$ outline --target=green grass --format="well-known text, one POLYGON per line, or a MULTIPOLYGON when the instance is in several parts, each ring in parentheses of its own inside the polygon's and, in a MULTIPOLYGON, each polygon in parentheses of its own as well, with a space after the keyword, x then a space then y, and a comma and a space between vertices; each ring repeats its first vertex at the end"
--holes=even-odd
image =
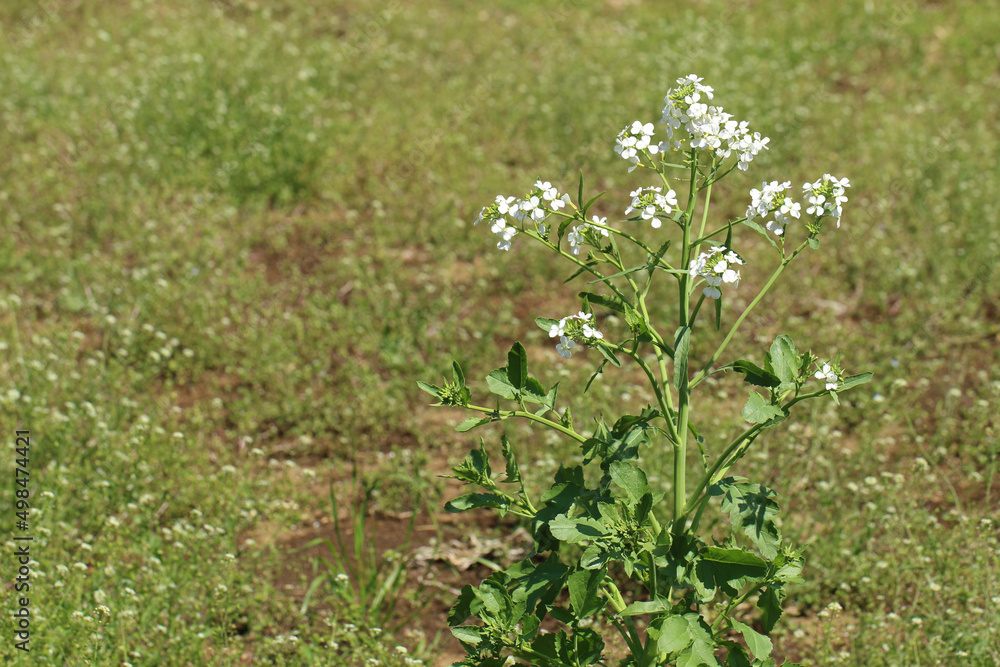
MULTIPOLYGON (((749 476, 765 476, 784 498, 787 534, 809 545, 805 585, 795 591, 777 646, 806 664, 1000 665, 996 464, 1000 405, 1000 225, 995 38, 1000 20, 987 4, 823 2, 772 9, 746 3, 508 3, 474 8, 425 3, 177 2, 4 4, 0 11, 0 152, 0 431, 12 443, 16 427, 32 432, 33 631, 30 657, 13 650, 11 615, 0 619, 0 655, 6 664, 362 664, 372 656, 392 665, 397 642, 418 657, 422 638, 349 631, 330 605, 298 615, 311 567, 295 551, 329 515, 327 486, 347 480, 352 455, 370 478, 389 478, 376 502, 381 512, 405 511, 410 496, 441 497, 440 475, 473 443, 428 410, 414 380, 437 381, 457 357, 472 381, 500 365, 512 340, 523 340, 544 383, 586 379, 591 358, 560 361, 532 319, 573 313, 579 284, 562 286, 565 270, 522 242, 506 255, 471 220, 498 193, 518 194, 539 176, 571 190, 582 168, 602 215, 617 215, 641 177, 627 174, 611 149, 616 132, 636 118, 658 121, 664 93, 676 78, 695 71, 716 88, 718 102, 772 139, 770 151, 712 195, 719 214, 739 215, 760 180, 812 180, 828 170, 853 182, 843 225, 785 279, 780 296, 754 312, 733 349, 759 349, 779 330, 817 351, 842 352, 853 369, 874 369, 876 381, 837 408, 815 408, 808 426, 777 431, 743 464, 749 476), (835 619, 818 615, 833 600, 845 608, 835 619), (103 603, 112 611, 102 624, 93 610, 103 603)), ((575 454, 569 445, 518 427, 509 432, 540 478, 575 454)), ((639 406, 645 399, 637 379, 609 374, 573 410, 580 420, 610 401, 639 406)), ((765 274, 766 248, 749 244, 740 299, 749 300, 765 274)), ((0 513, 5 581, 12 579, 13 512, 0 513)), ((723 411, 702 430, 723 435, 735 428, 737 411, 723 411)), ((723 406, 738 407, 738 383, 713 384, 723 406)), ((12 444, 0 463, 5 480, 15 475, 12 444)))

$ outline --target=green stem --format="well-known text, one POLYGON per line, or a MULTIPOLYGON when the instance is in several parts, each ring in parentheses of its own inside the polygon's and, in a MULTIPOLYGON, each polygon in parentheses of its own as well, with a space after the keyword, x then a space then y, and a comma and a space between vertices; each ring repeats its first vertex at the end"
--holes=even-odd
POLYGON ((475 411, 484 413, 487 416, 496 416, 502 419, 513 417, 520 417, 543 424, 560 432, 582 443, 586 442, 586 437, 563 425, 530 412, 519 410, 499 410, 482 406, 468 405, 465 408, 475 411))
POLYGON ((708 375, 711 368, 721 355, 750 311, 757 305, 773 285, 789 263, 809 244, 804 241, 791 255, 785 257, 761 290, 737 319, 718 348, 701 371, 689 384, 692 388, 701 382, 708 375))

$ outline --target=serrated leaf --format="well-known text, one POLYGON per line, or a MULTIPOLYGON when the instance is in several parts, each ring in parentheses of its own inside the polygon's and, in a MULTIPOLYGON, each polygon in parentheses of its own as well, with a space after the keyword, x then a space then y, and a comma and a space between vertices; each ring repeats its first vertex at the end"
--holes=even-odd
POLYGON ((527 365, 527 356, 524 346, 519 342, 515 342, 508 354, 507 377, 510 384, 517 390, 523 389, 528 380, 527 365))
POLYGON ((509 441, 506 435, 502 435, 501 438, 502 453, 505 459, 506 465, 506 482, 511 483, 521 483, 521 478, 520 471, 509 441))
POLYGON ((448 622, 449 626, 456 626, 462 623, 471 616, 476 614, 481 606, 474 587, 470 585, 466 585, 462 589, 457 600, 450 610, 448 617, 448 622))
POLYGON ((484 629, 478 626, 458 626, 451 629, 452 634, 464 645, 477 646, 482 640, 482 634, 484 629))
POLYGON ((755 659, 762 660, 769 657, 773 649, 772 641, 766 636, 759 633, 749 626, 734 619, 730 619, 733 628, 743 636, 747 646, 753 655, 755 659))
POLYGON ((781 384, 781 380, 772 373, 747 360, 738 360, 728 366, 734 370, 745 375, 744 382, 757 386, 768 388, 775 387, 781 384))
POLYGON ((765 398, 755 392, 751 392, 747 403, 742 411, 742 415, 745 420, 751 423, 758 424, 763 424, 775 420, 781 421, 786 416, 782 409, 778 406, 770 404, 765 398))
POLYGON ((761 623, 765 632, 770 633, 783 613, 781 605, 781 598, 774 588, 768 586, 760 595, 757 604, 758 608, 762 609, 761 623))
POLYGON ((625 461, 613 461, 609 467, 609 472, 613 481, 627 493, 631 506, 637 504, 643 496, 651 493, 645 473, 640 469, 625 461))
POLYGON ((659 628, 659 636, 657 639, 657 648, 659 652, 670 654, 678 653, 688 647, 691 642, 691 637, 689 631, 689 622, 682 616, 672 616, 663 621, 659 628))
POLYGON ((567 585, 569 590, 571 606, 577 618, 581 620, 598 613, 605 607, 606 601, 600 594, 600 586, 606 575, 606 569, 597 570, 579 570, 568 576, 567 585))
POLYGON ((571 518, 562 513, 549 523, 549 528, 554 537, 561 541, 579 544, 605 535, 605 529, 601 521, 587 516, 571 518))
POLYGON ((731 477, 720 481, 709 490, 712 496, 722 495, 722 509, 729 513, 732 526, 734 531, 741 529, 756 545, 766 559, 772 560, 778 555, 781 538, 780 531, 775 521, 780 511, 775 500, 776 493, 760 484, 737 481, 731 477))
POLYGON ((688 360, 691 328, 686 326, 680 328, 675 332, 674 359, 674 385, 681 392, 688 384, 688 360))
POLYGON ((793 386, 800 373, 801 367, 800 356, 791 338, 786 335, 779 335, 774 340, 766 356, 765 369, 781 380, 781 386, 793 386))
POLYGON ((861 374, 850 376, 843 378, 842 384, 836 389, 839 393, 847 389, 869 382, 873 377, 873 372, 867 372, 861 374))
POLYGON ((746 653, 746 649, 738 643, 733 641, 728 641, 723 644, 727 648, 726 667, 754 667, 746 653))
POLYGON ((546 397, 547 393, 541 384, 536 378, 528 377, 521 391, 522 398, 526 402, 534 403, 542 405, 545 405, 546 397))
POLYGON ((509 380, 506 368, 499 368, 490 372, 486 379, 490 391, 495 394, 507 399, 514 399, 518 392, 517 388, 512 385, 509 380))

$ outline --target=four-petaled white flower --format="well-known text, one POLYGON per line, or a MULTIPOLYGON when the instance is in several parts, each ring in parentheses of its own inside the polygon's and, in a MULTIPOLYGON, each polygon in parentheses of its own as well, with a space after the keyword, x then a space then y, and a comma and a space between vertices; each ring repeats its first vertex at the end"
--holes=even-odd
POLYGON ((830 364, 824 364, 820 370, 816 371, 814 376, 816 379, 825 380, 825 388, 829 391, 835 391, 839 385, 840 379, 836 370, 832 368, 830 364))
POLYGON ((671 189, 664 195, 661 188, 655 187, 640 188, 630 193, 632 201, 625 211, 626 215, 638 210, 642 219, 650 221, 652 228, 657 229, 663 224, 658 215, 670 215, 677 204, 677 197, 675 191, 671 189))
POLYGON ((556 323, 550 324, 549 336, 553 338, 559 337, 560 341, 556 346, 557 352, 563 357, 568 358, 572 356, 571 350, 576 346, 575 340, 584 340, 588 339, 599 340, 604 339, 604 334, 593 326, 594 314, 581 311, 576 314, 564 317, 556 323))
POLYGON ((792 218, 800 218, 801 204, 793 201, 786 195, 786 191, 791 187, 791 182, 787 181, 780 184, 776 181, 762 183, 761 189, 751 189, 751 205, 747 208, 746 217, 748 221, 758 217, 764 218, 772 213, 773 219, 766 222, 766 228, 779 236, 783 234, 786 226, 791 222, 792 218))
POLYGON ((570 244, 572 254, 579 255, 581 247, 584 243, 589 243, 595 247, 599 247, 599 238, 605 238, 609 237, 609 231, 606 227, 607 218, 594 215, 592 218, 595 224, 586 223, 572 227, 571 231, 567 235, 567 239, 570 244))
POLYGON ((817 221, 826 216, 835 218, 839 229, 842 212, 842 205, 847 202, 846 188, 850 187, 849 178, 838 179, 829 174, 824 174, 823 178, 819 179, 813 183, 807 183, 803 185, 803 193, 807 198, 810 205, 806 212, 816 217, 817 221))
POLYGON ((732 267, 744 265, 744 260, 735 252, 724 246, 713 246, 710 251, 701 253, 698 258, 691 260, 689 266, 689 274, 692 278, 703 277, 708 286, 702 290, 705 296, 712 299, 719 299, 721 295, 720 286, 724 284, 732 284, 737 287, 741 278, 740 272, 732 267))
POLYGON ((643 123, 637 120, 633 122, 631 126, 624 129, 617 135, 615 150, 621 158, 633 163, 629 170, 630 174, 639 164, 639 151, 645 151, 652 155, 658 153, 664 148, 664 144, 653 144, 652 139, 655 129, 652 123, 643 123))

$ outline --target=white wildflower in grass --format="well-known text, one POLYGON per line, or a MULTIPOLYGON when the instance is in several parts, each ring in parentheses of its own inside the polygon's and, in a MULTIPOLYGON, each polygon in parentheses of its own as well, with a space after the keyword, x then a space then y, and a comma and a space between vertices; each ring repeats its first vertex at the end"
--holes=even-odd
POLYGON ((548 335, 552 338, 559 337, 560 341, 555 347, 560 356, 567 358, 572 356, 572 350, 576 345, 576 341, 595 342, 604 338, 604 334, 594 327, 592 322, 594 317, 592 313, 581 312, 565 317, 550 326, 548 335))
POLYGON ((600 247, 600 238, 609 238, 609 232, 606 228, 607 217, 600 218, 596 215, 592 218, 595 224, 585 223, 582 225, 573 226, 571 230, 567 235, 567 239, 571 247, 571 251, 573 255, 579 255, 582 244, 588 244, 596 247, 600 247))
POLYGON ((829 364, 824 364, 820 369, 816 371, 814 377, 817 379, 824 380, 826 390, 831 391, 835 391, 839 385, 840 379, 838 370, 833 367, 829 364))
POLYGON ((712 87, 701 84, 702 79, 693 74, 677 80, 677 87, 669 90, 664 100, 665 104, 661 120, 671 141, 670 145, 675 151, 690 148, 711 151, 720 162, 736 154, 738 169, 745 171, 758 152, 768 148, 769 139, 756 132, 751 134, 747 121, 737 121, 720 107, 710 106, 703 100, 713 100, 714 94, 712 87), (680 132, 681 128, 687 133, 686 137, 680 132))
POLYGON ((806 213, 815 217, 817 225, 823 217, 829 216, 835 219, 839 229, 842 211, 842 204, 848 201, 848 197, 845 196, 846 188, 850 187, 849 178, 838 179, 826 173, 823 178, 811 183, 803 184, 803 191, 809 203, 806 213))
POLYGON ((772 220, 766 221, 766 228, 779 236, 783 234, 786 226, 791 222, 792 218, 800 218, 801 204, 791 200, 784 192, 792 186, 789 181, 779 184, 776 180, 769 183, 763 183, 761 189, 751 189, 751 205, 747 208, 746 217, 748 221, 752 220, 757 217, 764 218, 773 213, 772 220))
POLYGON ((633 164, 628 170, 630 174, 640 163, 639 156, 640 152, 645 152, 651 155, 656 154, 661 150, 663 144, 653 144, 652 139, 655 129, 652 123, 644 124, 638 120, 633 122, 631 126, 624 129, 617 135, 615 150, 621 158, 633 164))
POLYGON ((737 286, 741 278, 740 273, 735 267, 745 264, 744 260, 736 253, 730 249, 723 246, 713 246, 710 251, 701 253, 698 258, 690 261, 689 268, 689 273, 692 278, 703 277, 708 286, 702 291, 705 296, 712 299, 719 299, 721 295, 720 286, 725 283, 737 286))
POLYGON ((668 216, 678 204, 676 193, 671 189, 664 195, 660 187, 649 187, 638 189, 630 193, 632 201, 625 211, 626 215, 639 210, 641 218, 650 222, 652 227, 656 229, 661 228, 662 222, 659 218, 660 215, 668 216))
POLYGON ((493 204, 482 209, 475 225, 482 221, 489 223, 491 231, 499 237, 497 248, 506 251, 510 251, 512 238, 522 230, 514 225, 508 216, 519 223, 529 220, 535 223, 537 234, 544 236, 547 230, 546 226, 541 224, 550 213, 562 209, 571 200, 568 194, 559 195, 558 190, 548 182, 539 180, 535 184, 534 189, 522 199, 497 195, 493 204))

